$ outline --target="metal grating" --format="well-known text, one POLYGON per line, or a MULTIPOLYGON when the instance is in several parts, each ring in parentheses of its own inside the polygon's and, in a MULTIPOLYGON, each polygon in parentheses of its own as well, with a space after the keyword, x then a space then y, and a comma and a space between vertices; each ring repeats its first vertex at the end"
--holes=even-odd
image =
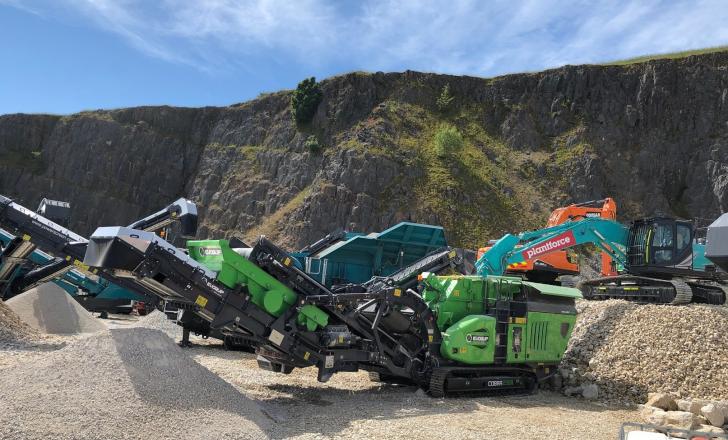
POLYGON ((630 266, 639 266, 648 264, 648 256, 646 253, 651 225, 644 223, 637 224, 633 227, 629 237, 628 254, 628 262, 630 266))
POLYGON ((539 321, 535 322, 530 322, 529 343, 529 349, 532 351, 546 351, 547 343, 546 343, 548 331, 548 326, 549 322, 545 321, 539 321))

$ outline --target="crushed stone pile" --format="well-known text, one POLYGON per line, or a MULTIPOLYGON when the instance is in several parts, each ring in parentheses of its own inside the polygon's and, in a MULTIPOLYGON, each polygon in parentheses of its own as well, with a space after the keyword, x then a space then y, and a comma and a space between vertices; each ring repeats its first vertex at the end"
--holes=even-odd
POLYGON ((270 421, 256 402, 248 398, 218 376, 196 362, 161 331, 142 328, 120 328, 72 339, 64 348, 48 353, 31 363, 18 365, 0 374, 0 389, 13 399, 0 399, 0 409, 3 421, 0 425, 0 438, 23 438, 32 439, 61 438, 105 439, 110 438, 145 438, 176 439, 180 438, 203 439, 213 438, 254 439, 266 438, 270 421))
POLYGON ((145 316, 142 317, 137 321, 131 327, 152 329, 161 331, 169 336, 173 340, 181 339, 182 333, 182 327, 178 325, 173 321, 167 318, 167 316, 164 312, 155 309, 155 310, 145 316))
POLYGON ((652 305, 640 305, 618 300, 601 301, 578 301, 579 316, 560 370, 565 394, 576 394, 582 389, 597 392, 601 400, 625 403, 643 403, 650 392, 671 392, 684 398, 728 400, 728 339, 725 334, 728 327, 728 307, 692 304, 684 306, 652 305))
POLYGON ((20 317, 9 307, 4 302, 0 301, 0 345, 9 345, 21 343, 27 343, 35 341, 40 338, 38 331, 22 321, 20 317))
POLYGON ((54 283, 45 283, 10 299, 6 303, 23 321, 40 332, 48 334, 68 334, 91 333, 105 330, 106 326, 95 318, 65 291, 54 283))

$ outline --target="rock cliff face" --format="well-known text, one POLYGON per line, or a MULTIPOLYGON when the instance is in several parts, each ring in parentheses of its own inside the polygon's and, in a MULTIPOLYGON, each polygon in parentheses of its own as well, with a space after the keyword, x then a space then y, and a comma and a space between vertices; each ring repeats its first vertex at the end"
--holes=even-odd
POLYGON ((380 230, 402 219, 443 224, 455 245, 476 246, 505 232, 541 226, 551 208, 566 203, 609 196, 617 198, 622 219, 655 214, 711 218, 728 209, 728 52, 623 66, 569 66, 543 72, 486 79, 407 72, 344 75, 321 82, 324 98, 311 125, 297 128, 291 117, 289 91, 266 95, 252 101, 223 108, 146 107, 81 113, 67 116, 31 115, 0 115, 0 192, 34 208, 43 195, 72 202, 72 228, 86 235, 98 225, 120 224, 158 208, 179 196, 189 196, 201 206, 200 237, 267 234, 294 249, 340 226, 363 231, 380 230), (433 138, 445 123, 457 127, 465 141, 461 149, 446 157, 437 156, 433 138), (436 100, 447 83, 455 100, 445 112, 437 111, 436 100), (310 153, 304 141, 314 135, 323 147, 320 153, 310 153))

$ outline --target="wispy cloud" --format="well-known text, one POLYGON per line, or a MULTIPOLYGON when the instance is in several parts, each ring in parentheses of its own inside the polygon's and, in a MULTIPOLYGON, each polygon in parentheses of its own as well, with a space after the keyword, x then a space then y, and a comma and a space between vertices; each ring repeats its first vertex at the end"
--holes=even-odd
MULTIPOLYGON (((139 0, 61 0, 51 3, 41 0, 29 0, 24 6, 30 4, 37 11, 58 10, 62 5, 96 27, 119 35, 130 45, 149 56, 172 62, 191 65, 203 70, 213 71, 235 63, 228 61, 236 56, 264 51, 279 52, 287 56, 304 56, 304 43, 309 47, 327 47, 335 39, 335 27, 328 24, 335 23, 332 6, 318 0, 301 0, 294 2, 278 0, 199 0, 191 2, 186 0, 161 0, 154 2, 139 0)), ((0 0, 16 7, 15 0, 0 0)))
POLYGON ((16 8, 36 15, 40 15, 40 10, 21 0, 0 0, 0 6, 8 6, 16 8))
POLYGON ((673 1, 647 0, 643 1, 525 0, 519 2, 500 0, 484 2, 476 0, 376 0, 364 3, 317 0, 159 0, 155 2, 140 0, 82 0, 32 1, 0 0, 3 4, 39 11, 62 4, 99 28, 118 34, 132 46, 150 56, 171 62, 187 64, 205 70, 240 67, 238 60, 248 55, 279 60, 279 64, 337 65, 344 69, 391 70, 412 69, 453 73, 488 75, 524 70, 535 70, 570 63, 599 62, 651 53, 728 44, 728 10, 723 0, 673 1))
POLYGON ((137 2, 126 0, 117 1, 113 0, 68 0, 69 4, 73 6, 103 29, 119 34, 131 45, 149 55, 168 61, 191 63, 192 61, 185 56, 181 50, 175 50, 173 45, 164 42, 164 29, 156 24, 144 11, 143 6, 137 2))

